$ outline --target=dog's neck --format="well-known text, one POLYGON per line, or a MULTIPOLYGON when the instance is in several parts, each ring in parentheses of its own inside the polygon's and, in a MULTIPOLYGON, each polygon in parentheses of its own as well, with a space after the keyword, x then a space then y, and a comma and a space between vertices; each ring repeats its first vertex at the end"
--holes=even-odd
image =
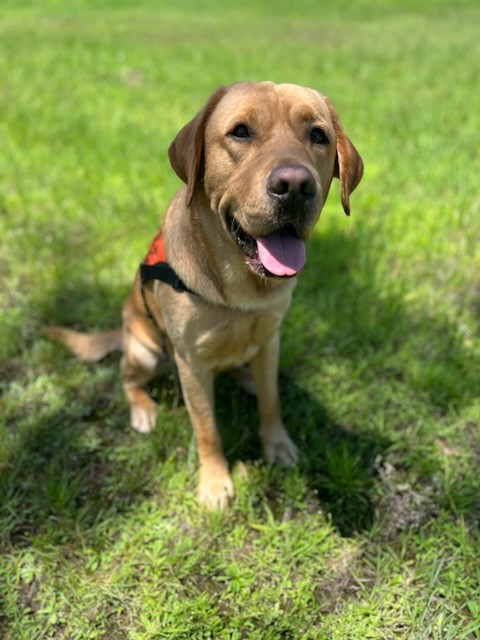
POLYGON ((245 263, 245 259, 233 244, 227 260, 221 248, 225 246, 227 231, 223 226, 218 214, 212 211, 203 190, 197 189, 191 204, 187 207, 184 187, 178 192, 169 208, 167 215, 176 215, 176 223, 165 225, 164 238, 166 259, 186 285, 209 303, 245 311, 253 311, 270 310, 278 305, 282 307, 288 305, 297 279, 262 278, 253 273, 245 263))

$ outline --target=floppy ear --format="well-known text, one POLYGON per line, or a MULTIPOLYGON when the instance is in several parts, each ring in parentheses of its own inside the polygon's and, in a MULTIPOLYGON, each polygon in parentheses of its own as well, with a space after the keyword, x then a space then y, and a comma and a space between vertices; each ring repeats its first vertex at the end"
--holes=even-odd
POLYGON ((336 113, 331 105, 329 105, 336 135, 336 158, 334 176, 340 179, 341 184, 342 202, 343 207, 346 214, 350 216, 350 208, 349 197, 360 181, 362 177, 364 167, 362 159, 354 146, 349 139, 344 133, 336 113))
POLYGON ((220 87, 208 100, 202 109, 195 115, 193 119, 182 128, 169 147, 168 153, 171 165, 174 170, 181 180, 187 184, 187 206, 191 203, 195 187, 203 176, 203 154, 205 126, 210 116, 221 99, 227 91, 227 87, 220 87))

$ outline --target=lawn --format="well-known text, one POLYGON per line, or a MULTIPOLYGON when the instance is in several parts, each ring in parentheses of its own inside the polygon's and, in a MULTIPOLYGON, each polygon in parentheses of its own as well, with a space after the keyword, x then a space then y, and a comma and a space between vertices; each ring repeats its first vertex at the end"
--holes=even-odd
POLYGON ((7 640, 159 639, 358 640, 368 639, 455 640, 480 638, 480 153, 480 8, 477 1, 347 0, 248 0, 228 3, 217 0, 2 1, 0 9, 0 638, 7 640), (317 88, 330 97, 366 165, 365 177, 351 198, 352 216, 343 215, 337 183, 307 249, 307 260, 282 332, 281 385, 285 423, 300 449, 300 465, 287 471, 261 462, 254 401, 221 377, 217 384, 217 411, 228 459, 233 468, 237 500, 226 513, 207 514, 195 504, 196 456, 189 420, 175 379, 160 381, 153 391, 161 406, 156 430, 144 437, 131 430, 118 375, 118 354, 97 365, 83 365, 40 333, 47 323, 98 329, 118 327, 121 305, 139 263, 179 182, 168 163, 166 151, 172 139, 218 85, 241 79, 287 81, 317 88))

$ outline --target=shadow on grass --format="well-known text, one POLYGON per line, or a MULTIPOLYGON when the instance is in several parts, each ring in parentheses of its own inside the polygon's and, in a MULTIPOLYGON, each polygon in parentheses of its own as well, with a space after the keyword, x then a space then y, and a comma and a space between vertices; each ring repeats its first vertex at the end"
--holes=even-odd
POLYGON ((162 407, 172 415, 166 424, 160 424, 150 435, 141 435, 130 429, 128 409, 118 377, 118 357, 112 355, 99 366, 85 365, 91 378, 88 388, 65 388, 65 408, 28 419, 19 414, 18 423, 21 430, 9 459, 0 474, 0 553, 4 544, 6 548, 39 545, 89 545, 93 548, 102 548, 113 540, 118 533, 117 521, 129 513, 145 500, 154 497, 160 504, 163 499, 163 481, 175 472, 175 463, 166 469, 163 463, 167 458, 186 457, 190 435, 188 424, 184 424, 184 411, 178 412, 178 399, 172 389, 172 380, 166 380, 153 391, 160 396, 162 407))
MULTIPOLYGON (((316 348, 319 363, 323 353, 331 352, 341 360, 348 361, 352 366, 363 367, 368 375, 377 376, 379 385, 394 379, 402 383, 435 411, 442 413, 452 408, 459 409, 478 398, 478 373, 480 369, 480 357, 468 345, 460 327, 450 319, 448 302, 434 311, 423 308, 417 303, 413 309, 404 301, 410 292, 409 283, 403 282, 392 292, 392 277, 386 286, 378 276, 374 259, 368 254, 369 238, 365 229, 365 237, 354 239, 335 233, 312 237, 309 248, 309 267, 307 277, 300 281, 295 302, 297 319, 305 317, 301 327, 308 335, 299 348, 310 355, 316 348), (321 329, 310 333, 309 328, 315 318, 320 319, 321 329), (309 338, 316 340, 314 345, 309 338)), ((411 282, 411 289, 415 290, 418 282, 411 282)))
MULTIPOLYGON (((152 494, 157 475, 154 471, 169 445, 168 437, 144 438, 132 431, 128 424, 128 408, 123 396, 119 376, 119 354, 111 354, 100 364, 93 365, 77 363, 69 352, 58 346, 56 351, 41 349, 33 359, 29 351, 38 334, 28 335, 24 341, 25 355, 15 359, 18 385, 28 387, 33 376, 45 376, 46 370, 56 388, 52 402, 47 396, 43 403, 37 392, 30 408, 27 400, 21 400, 18 410, 10 407, 5 429, 11 449, 0 472, 0 550, 4 538, 9 546, 29 545, 34 537, 40 537, 52 544, 60 544, 85 535, 99 535, 96 543, 101 544, 109 523, 132 508, 146 496, 152 494), (62 407, 55 399, 56 394, 62 398, 62 407)), ((33 313, 37 329, 52 324, 62 324, 84 330, 120 327, 122 303, 128 291, 128 286, 121 290, 86 281, 72 263, 59 277, 56 286, 51 286, 33 313)), ((0 373, 8 383, 12 382, 11 370, 0 373)), ((169 405, 169 394, 160 392, 169 405)))
MULTIPOLYGON (((385 454, 391 444, 389 437, 358 428, 356 424, 338 424, 318 398, 296 381, 295 371, 304 372, 304 367, 321 370, 324 353, 348 363, 351 368, 365 367, 370 378, 380 386, 399 383, 438 414, 452 406, 460 407, 474 398, 477 387, 478 360, 470 367, 473 355, 466 350, 454 326, 441 318, 410 314, 399 296, 378 291, 374 266, 365 259, 365 247, 335 231, 310 240, 308 269, 302 276, 284 333, 291 369, 280 377, 285 421, 302 452, 301 470, 309 489, 318 491, 320 502, 344 536, 370 528, 375 518, 373 489, 376 457, 385 454)), ((63 409, 29 424, 11 467, 0 477, 0 502, 9 511, 2 516, 12 541, 20 542, 41 531, 59 540, 77 530, 86 532, 95 523, 122 513, 153 490, 154 467, 177 441, 175 434, 163 435, 161 427, 132 453, 132 436, 126 425, 127 415, 118 378, 118 362, 109 360, 100 366, 99 385, 73 393, 63 409)), ((45 321, 84 328, 117 326, 127 286, 123 291, 87 284, 72 270, 59 277, 58 288, 46 296, 36 315, 45 321)), ((222 380, 216 388, 219 419, 229 459, 258 459, 260 451, 255 429, 239 432, 245 422, 257 425, 255 402, 222 380), (230 422, 233 415, 236 428, 222 428, 230 422)), ((359 413, 367 411, 360 405, 359 413)))
POLYGON ((113 378, 116 367, 111 367, 95 392, 90 397, 80 388, 75 399, 69 392, 65 409, 42 415, 31 421, 20 415, 18 422, 22 430, 10 460, 0 478, 0 494, 2 535, 6 535, 11 545, 31 544, 32 537, 47 537, 53 545, 68 541, 70 537, 88 531, 93 524, 125 511, 133 501, 140 498, 145 492, 145 460, 138 470, 129 468, 128 463, 111 457, 112 449, 128 445, 125 430, 111 422, 125 422, 125 416, 113 415, 112 396, 105 386, 115 385, 113 378))
MULTIPOLYGON (((368 238, 352 239, 335 232, 315 237, 309 241, 307 268, 300 278, 293 304, 283 328, 283 349, 287 351, 288 372, 281 372, 280 383, 284 421, 301 452, 301 471, 309 488, 317 491, 323 510, 331 514, 332 521, 344 536, 370 528, 374 524, 378 487, 374 487, 378 476, 377 457, 384 460, 394 440, 398 443, 398 433, 406 432, 417 422, 420 433, 412 444, 403 434, 406 450, 400 458, 406 476, 410 465, 418 464, 417 476, 424 474, 426 484, 443 472, 435 455, 421 459, 426 446, 431 446, 435 422, 450 411, 468 407, 478 396, 479 358, 466 347, 457 327, 443 315, 411 310, 404 303, 401 293, 394 293, 378 285, 375 266, 367 257, 368 238), (343 363, 342 369, 352 373, 333 392, 332 404, 341 404, 341 393, 354 389, 358 400, 358 424, 355 414, 349 424, 340 424, 331 416, 322 399, 323 393, 309 393, 307 375, 318 375, 320 380, 327 378, 324 361, 343 363), (386 416, 387 423, 381 435, 372 428, 365 427, 371 412, 386 416)), ((254 400, 242 400, 224 384, 220 383, 219 404, 221 423, 226 424, 237 414, 251 424, 257 425, 254 400)), ((234 452, 230 459, 258 458, 260 449, 256 429, 242 433, 231 434, 226 427, 223 434, 227 450, 234 452), (235 444, 235 437, 240 436, 241 445, 235 444)), ((469 499, 476 491, 463 487, 457 502, 464 512, 478 510, 477 500, 469 499)))
MULTIPOLYGON (((376 473, 375 462, 378 455, 384 455, 390 445, 389 441, 374 434, 357 433, 335 422, 317 399, 299 386, 288 375, 280 374, 280 387, 284 420, 293 439, 298 446, 300 459, 298 472, 304 480, 301 487, 294 488, 290 496, 284 492, 287 474, 281 468, 265 475, 269 482, 260 489, 275 515, 281 519, 286 507, 292 507, 296 501, 303 502, 315 496, 318 501, 318 508, 329 514, 334 525, 342 535, 349 536, 370 528, 374 521, 373 482, 376 473)), ((232 391, 231 382, 226 379, 220 379, 217 386, 219 424, 227 457, 231 465, 240 460, 255 460, 261 458, 261 445, 258 435, 258 419, 255 399, 247 396, 237 389, 232 391)))
POLYGON ((53 325, 63 325, 83 331, 114 329, 121 326, 121 318, 123 303, 129 292, 130 288, 128 284, 121 287, 97 281, 91 282, 81 276, 75 267, 69 266, 58 278, 56 286, 41 301, 37 310, 37 315, 42 326, 53 325))

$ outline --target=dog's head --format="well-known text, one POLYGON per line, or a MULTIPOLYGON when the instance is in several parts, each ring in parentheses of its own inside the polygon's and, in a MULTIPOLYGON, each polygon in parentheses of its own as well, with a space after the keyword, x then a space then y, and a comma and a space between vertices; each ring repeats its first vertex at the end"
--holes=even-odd
POLYGON ((355 148, 343 131, 335 111, 327 98, 313 90, 295 85, 264 83, 240 83, 218 89, 210 98, 202 109, 178 134, 168 150, 173 170, 187 184, 187 204, 191 204, 199 190, 207 197, 211 210, 218 216, 226 234, 242 253, 252 271, 262 277, 269 276, 286 277, 295 275, 303 266, 305 259, 304 241, 309 237, 324 205, 333 177, 340 178, 343 207, 348 216, 350 210, 349 197, 363 175, 363 163, 355 148))

